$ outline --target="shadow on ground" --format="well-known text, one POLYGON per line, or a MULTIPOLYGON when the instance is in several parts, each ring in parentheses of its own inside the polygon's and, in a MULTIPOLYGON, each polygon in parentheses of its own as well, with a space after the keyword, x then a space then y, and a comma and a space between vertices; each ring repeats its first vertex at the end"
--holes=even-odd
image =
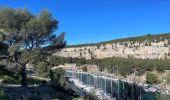
POLYGON ((1 89, 5 92, 3 93, 11 99, 8 100, 55 100, 53 99, 58 100, 56 99, 63 100, 71 100, 74 98, 60 89, 61 88, 55 87, 55 88, 52 86, 28 86, 28 88, 21 87, 20 85, 1 85, 0 88, 1 89))

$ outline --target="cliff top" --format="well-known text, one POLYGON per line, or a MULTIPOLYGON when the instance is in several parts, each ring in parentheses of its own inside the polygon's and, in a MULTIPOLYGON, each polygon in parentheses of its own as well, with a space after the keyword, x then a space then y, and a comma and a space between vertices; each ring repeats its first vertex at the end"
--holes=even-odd
POLYGON ((154 41, 159 42, 165 39, 170 39, 170 33, 163 33, 161 34, 157 34, 151 35, 153 34, 149 34, 142 36, 130 37, 117 39, 113 40, 106 41, 95 43, 83 44, 73 45, 69 45, 65 46, 68 48, 72 47, 76 47, 91 46, 100 45, 105 44, 116 43, 121 42, 125 42, 129 41, 136 42, 134 41, 142 42, 146 40, 148 40, 152 42, 153 41, 154 42, 156 42, 154 41))

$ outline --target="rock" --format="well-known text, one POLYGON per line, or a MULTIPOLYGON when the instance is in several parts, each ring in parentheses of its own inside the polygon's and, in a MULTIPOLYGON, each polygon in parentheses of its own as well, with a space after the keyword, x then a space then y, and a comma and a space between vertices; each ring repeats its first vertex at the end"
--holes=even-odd
POLYGON ((139 43, 139 41, 134 42, 130 41, 124 42, 113 43, 97 46, 90 46, 76 47, 64 48, 62 51, 54 53, 54 55, 65 57, 69 57, 76 58, 74 57, 80 58, 84 58, 89 59, 96 58, 98 59, 112 57, 119 57, 126 58, 131 57, 135 58, 150 59, 159 59, 170 58, 170 45, 168 45, 168 40, 165 39, 165 41, 161 41, 157 43, 158 42, 150 42, 147 40, 141 43, 139 43))

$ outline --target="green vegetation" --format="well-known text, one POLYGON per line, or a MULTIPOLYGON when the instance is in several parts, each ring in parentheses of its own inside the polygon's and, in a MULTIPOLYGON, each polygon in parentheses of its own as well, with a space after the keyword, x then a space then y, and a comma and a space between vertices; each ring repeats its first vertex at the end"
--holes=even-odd
POLYGON ((50 74, 52 74, 50 76, 53 84, 52 84, 55 89, 67 94, 73 97, 74 99, 76 96, 73 91, 69 89, 65 83, 64 72, 65 71, 61 68, 55 68, 57 69, 53 69, 50 74))
POLYGON ((0 47, 0 52, 1 56, 0 58, 4 60, 8 60, 16 66, 16 68, 20 67, 21 81, 22 86, 27 87, 26 66, 26 64, 30 63, 34 63, 43 56, 43 58, 47 58, 49 56, 44 53, 39 53, 43 51, 46 51, 48 55, 49 51, 60 49, 64 47, 66 43, 64 39, 65 33, 60 34, 62 35, 57 36, 53 33, 58 27, 58 20, 54 19, 50 12, 48 10, 44 10, 38 15, 36 15, 32 13, 27 9, 14 9, 9 7, 5 7, 7 8, 0 9, 0 47))
MULTIPOLYGON (((55 61, 50 61, 49 59, 53 52, 55 52, 61 49, 66 45, 66 41, 64 40, 65 32, 64 32, 59 35, 54 34, 54 32, 58 27, 58 22, 51 14, 48 10, 43 10, 40 14, 36 14, 31 13, 28 9, 15 9, 8 7, 0 9, 0 80, 2 80, 2 84, 21 84, 22 86, 27 88, 17 87, 16 86, 14 90, 12 86, 5 87, 2 85, 1 87, 9 90, 12 89, 16 92, 18 98, 21 99, 22 96, 24 100, 25 99, 40 99, 43 92, 48 92, 49 96, 55 95, 55 88, 63 98, 66 94, 66 98, 70 98, 70 96, 75 97, 74 93, 68 89, 64 83, 64 71, 61 69, 53 72, 50 68, 54 66, 55 61), (34 69, 38 76, 51 78, 54 83, 50 85, 46 84, 46 86, 43 85, 39 87, 34 87, 28 88, 27 85, 46 83, 46 81, 35 77, 31 77, 27 75, 26 70, 26 65, 33 65, 34 69), (23 97, 24 93, 30 95, 27 97, 23 97), (33 93, 33 97, 29 96, 33 93), (23 88, 23 95, 21 92, 23 88), (47 88, 48 91, 43 90, 47 88), (37 92, 38 89, 42 90, 37 92), (37 95, 34 97, 35 93, 37 95)), ((7 100, 6 94, 10 96, 9 91, 0 91, 0 100, 7 100)))
MULTIPOLYGON (((148 59, 144 60, 132 58, 127 59, 121 58, 115 58, 95 59, 87 60, 83 58, 66 58, 62 57, 52 56, 52 53, 61 49, 66 45, 66 41, 64 40, 65 34, 64 32, 58 36, 55 35, 54 32, 58 27, 58 22, 51 14, 48 10, 44 10, 38 15, 33 14, 27 9, 15 9, 9 7, 0 9, 0 78, 3 84, 17 84, 21 83, 22 87, 27 87, 27 84, 31 85, 34 84, 40 84, 46 81, 38 78, 31 77, 27 77, 26 70, 26 65, 31 64, 33 65, 38 76, 49 78, 51 77, 52 85, 55 89, 72 96, 75 97, 74 93, 66 86, 64 76, 64 71, 60 68, 53 70, 51 70, 52 67, 67 63, 76 63, 77 65, 94 64, 98 65, 100 71, 107 69, 111 73, 119 72, 117 73, 125 77, 130 74, 131 74, 135 71, 137 71, 139 75, 143 74, 147 71, 153 71, 155 70, 162 74, 166 70, 170 70, 170 63, 168 59, 162 60, 155 60, 157 59, 150 60, 148 59)), ((170 33, 165 34, 153 35, 148 34, 145 36, 132 37, 114 40, 102 42, 94 44, 85 44, 73 46, 67 46, 70 47, 76 47, 96 45, 99 49, 101 45, 105 46, 106 43, 112 43, 130 41, 134 42, 137 41, 141 42, 145 40, 152 41, 158 40, 156 41, 158 42, 165 39, 170 39, 170 33)), ((147 73, 147 83, 154 84, 158 82, 157 77, 151 73, 147 73)), ((84 97, 85 100, 94 100, 97 98, 91 93, 84 97)), ((5 100, 9 98, 4 94, 4 90, 0 90, 0 100, 5 100)), ((87 72, 87 67, 83 65, 82 70, 87 72)), ((89 48, 88 52, 91 54, 92 53, 89 48)), ((167 81, 170 81, 169 77, 167 81)), ((149 43, 145 45, 150 45, 149 43)))
POLYGON ((0 74, 0 79, 1 79, 3 83, 8 84, 6 83, 12 84, 16 84, 20 83, 20 79, 21 80, 18 76, 12 77, 14 76, 1 75, 0 74))
POLYGON ((170 73, 168 73, 167 76, 167 83, 170 84, 170 73))
POLYGON ((164 94, 158 93, 155 94, 155 99, 158 100, 169 100, 169 96, 164 94))
MULTIPOLYGON (((161 34, 153 35, 149 34, 142 36, 131 37, 118 39, 107 41, 105 41, 97 43, 86 44, 74 45, 69 45, 66 47, 76 47, 91 46, 97 46, 97 48, 100 48, 101 45, 113 43, 122 42, 130 41, 134 42, 137 41, 142 42, 146 40, 149 40, 151 43, 151 41, 155 41, 156 40, 158 42, 165 39, 170 39, 170 33, 163 33, 161 34)), ((169 42, 168 44, 170 44, 169 42)))
POLYGON ((84 72, 87 72, 87 66, 83 66, 82 69, 84 72))
POLYGON ((129 58, 128 59, 124 58, 118 58, 112 57, 114 58, 107 58, 95 60, 91 60, 87 61, 91 64, 93 64, 93 63, 99 66, 99 68, 101 71, 105 69, 106 69, 111 73, 112 73, 116 70, 119 71, 117 72, 123 76, 129 75, 130 74, 134 72, 135 71, 139 72, 136 74, 140 75, 144 74, 147 71, 152 71, 156 70, 161 73, 170 68, 170 62, 167 60, 149 59, 151 60, 147 59, 143 59, 129 58))
POLYGON ((91 92, 87 94, 84 98, 86 100, 97 100, 97 96, 96 96, 92 93, 91 92))
POLYGON ((158 83, 158 78, 155 74, 148 72, 147 71, 146 79, 146 83, 151 84, 151 85, 154 84, 158 83))
POLYGON ((130 59, 123 58, 119 58, 111 57, 113 58, 96 59, 87 60, 83 58, 66 58, 62 57, 52 56, 51 63, 55 66, 59 66, 57 65, 68 63, 76 63, 77 65, 94 64, 98 65, 98 66, 101 72, 102 71, 105 69, 106 69, 111 73, 117 72, 121 75, 127 77, 125 76, 131 74, 135 71, 137 71, 137 74, 140 75, 144 74, 147 71, 155 71, 155 70, 159 72, 160 73, 164 72, 166 70, 170 70, 170 63, 168 59, 159 59, 161 60, 155 59, 145 59, 129 58, 130 59))
POLYGON ((39 62, 38 62, 35 64, 34 65, 36 69, 36 74, 37 72, 38 76, 43 77, 47 77, 48 78, 50 74, 50 68, 47 62, 43 62, 41 61, 39 62))
POLYGON ((67 63, 76 63, 78 65, 82 65, 87 63, 87 60, 84 58, 75 58, 67 57, 69 58, 55 56, 51 56, 50 55, 49 60, 51 66, 56 66, 67 63))
MULTIPOLYGON (((1 79, 3 83, 6 84, 20 84, 21 80, 22 79, 18 76, 14 76, 4 75, 0 75, 0 81, 1 79)), ((27 81, 29 85, 40 84, 42 84, 43 80, 44 82, 45 80, 37 78, 29 77, 27 77, 27 81)))
POLYGON ((56 81, 53 83, 60 85, 60 86, 64 86, 64 70, 62 68, 58 68, 53 70, 52 71, 53 76, 52 74, 53 79, 52 77, 53 81, 56 81))
POLYGON ((78 97, 73 99, 74 100, 97 100, 97 97, 92 93, 88 93, 86 96, 82 97, 78 97))
POLYGON ((0 54, 2 54, 7 53, 8 45, 7 46, 4 42, 3 44, 0 40, 0 54))
POLYGON ((0 89, 0 100, 10 100, 5 94, 3 89, 0 89))

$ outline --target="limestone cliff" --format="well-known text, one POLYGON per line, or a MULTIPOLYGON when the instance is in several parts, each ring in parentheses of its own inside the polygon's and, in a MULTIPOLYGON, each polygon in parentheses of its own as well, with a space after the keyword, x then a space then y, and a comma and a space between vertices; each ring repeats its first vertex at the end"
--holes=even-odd
POLYGON ((61 51, 60 52, 56 52, 54 55, 65 57, 73 57, 91 59, 95 58, 98 59, 110 57, 120 57, 127 58, 129 57, 147 59, 161 59, 170 58, 170 39, 164 39, 160 41, 159 42, 155 40, 153 41, 146 40, 141 42, 142 41, 128 41, 112 43, 109 43, 97 45, 88 46, 74 47, 65 48, 61 51))

